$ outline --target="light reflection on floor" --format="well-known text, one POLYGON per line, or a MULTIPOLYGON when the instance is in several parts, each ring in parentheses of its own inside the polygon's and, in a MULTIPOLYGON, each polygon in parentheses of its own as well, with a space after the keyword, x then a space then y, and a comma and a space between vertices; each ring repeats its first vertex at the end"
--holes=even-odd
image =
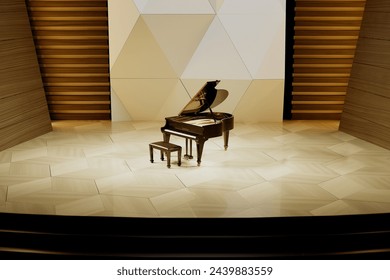
MULTIPOLYGON (((195 159, 187 160, 183 159, 180 168, 177 164, 176 153, 172 155, 172 167, 168 169, 165 162, 161 162, 157 153, 153 165, 149 160, 148 143, 162 140, 160 128, 164 123, 154 122, 66 121, 53 122, 53 132, 0 152, 0 212, 64 215, 142 217, 253 217, 312 216, 390 212, 390 151, 338 131, 338 121, 286 121, 282 123, 260 123, 252 124, 236 123, 230 134, 228 151, 224 151, 222 137, 209 139, 205 144, 201 166, 197 166, 195 159)), ((184 146, 184 138, 171 137, 171 142, 184 146)))

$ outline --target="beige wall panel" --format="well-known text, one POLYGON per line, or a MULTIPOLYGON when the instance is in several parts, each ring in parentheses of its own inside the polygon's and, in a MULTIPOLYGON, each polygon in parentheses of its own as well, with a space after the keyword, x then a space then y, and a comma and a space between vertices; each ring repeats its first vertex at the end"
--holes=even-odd
POLYGON ((166 117, 172 115, 177 115, 190 99, 187 93, 181 83, 178 79, 112 79, 112 86, 118 97, 129 114, 131 120, 162 120, 166 117))
MULTIPOLYGON (((145 1, 141 0, 134 1, 137 11, 124 0, 113 3, 117 7, 111 11, 110 16, 124 19, 125 12, 132 19, 137 13, 141 13, 123 45, 114 38, 113 43, 120 44, 109 48, 121 49, 117 57, 110 55, 113 62, 110 75, 112 94, 112 120, 153 120, 162 120, 166 117, 177 115, 199 89, 209 80, 221 80, 217 87, 229 91, 229 96, 224 102, 213 109, 219 112, 233 113, 236 122, 247 121, 255 122, 262 121, 282 121, 282 114, 284 87, 284 40, 285 0, 239 1, 187 1, 175 0, 176 5, 170 0, 145 1), (209 9, 196 9, 201 2, 209 9)), ((124 31, 111 28, 109 33, 115 37, 117 32, 123 36, 124 31)))
POLYGON ((284 80, 253 80, 251 84, 237 106, 237 107, 233 112, 234 116, 244 122, 257 122, 261 121, 266 122, 278 122, 282 119, 283 109, 283 97, 279 94, 282 89, 283 91, 284 84, 284 80))
POLYGON ((210 3, 215 11, 218 12, 224 3, 225 0, 209 0, 210 3))
POLYGON ((191 98, 180 80, 178 78, 175 83, 172 79, 172 83, 173 87, 168 84, 165 88, 161 88, 161 90, 166 89, 166 93, 162 92, 159 94, 166 94, 164 101, 161 105, 161 108, 156 116, 156 120, 164 120, 165 117, 172 116, 177 116, 188 102, 189 102, 191 98))
POLYGON ((252 3, 244 3, 241 1, 234 1, 226 2, 227 11, 225 10, 226 14, 223 13, 218 15, 231 40, 236 48, 249 71, 251 75, 252 79, 284 79, 284 58, 283 54, 285 50, 284 40, 285 28, 285 12, 277 1, 262 1, 252 1, 252 3), (247 5, 252 5, 252 13, 247 12, 240 15, 239 10, 247 5), (266 25, 270 28, 261 28, 266 25), (257 34, 252 36, 247 34, 257 34))
POLYGON ((145 14, 179 14, 177 13, 186 14, 213 14, 214 10, 210 4, 209 0, 185 0, 187 1, 179 0, 167 0, 163 1, 159 0, 147 0, 145 5, 143 6, 142 11, 145 14))
POLYGON ((176 78, 176 74, 163 52, 163 51, 156 41, 153 35, 144 21, 142 17, 140 17, 126 42, 111 71, 111 78, 176 78))
POLYGON ((110 95, 111 102, 111 106, 116 108, 111 113, 111 119, 117 121, 126 121, 131 120, 131 118, 125 106, 117 95, 113 87, 111 87, 111 97, 110 95))
POLYGON ((112 32, 111 31, 109 35, 110 55, 110 69, 114 65, 117 58, 132 29, 137 21, 139 16, 139 13, 133 1, 134 0, 116 0, 114 1, 108 1, 108 6, 109 28, 112 32))
POLYGON ((205 34, 215 15, 142 15, 143 18, 172 66, 176 73, 177 77, 181 76, 185 68, 205 34))
POLYGON ((256 79, 283 79, 285 74, 284 72, 285 68, 285 59, 284 55, 285 47, 285 41, 284 36, 285 30, 285 26, 284 22, 278 26, 280 28, 274 30, 274 37, 269 39, 270 45, 267 49, 266 53, 259 64, 256 74, 252 76, 256 79))
POLYGON ((246 79, 251 80, 252 78, 246 65, 238 52, 225 28, 220 21, 219 17, 215 17, 204 37, 202 41, 199 45, 186 68, 181 77, 183 79, 205 79, 209 78, 210 80, 219 79, 238 79, 242 80, 246 79))

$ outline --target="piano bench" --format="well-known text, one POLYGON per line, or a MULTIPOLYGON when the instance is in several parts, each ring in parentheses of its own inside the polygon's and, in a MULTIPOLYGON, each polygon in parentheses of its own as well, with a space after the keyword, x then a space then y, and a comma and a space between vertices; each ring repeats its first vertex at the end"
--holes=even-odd
POLYGON ((182 149, 181 146, 173 144, 168 142, 161 141, 159 142, 154 142, 149 144, 150 156, 150 160, 152 164, 154 162, 153 157, 153 149, 157 149, 160 150, 161 154, 161 159, 163 162, 164 158, 164 152, 167 156, 167 167, 170 168, 171 166, 171 152, 173 152, 177 151, 178 153, 178 166, 182 165, 181 164, 181 153, 182 149))

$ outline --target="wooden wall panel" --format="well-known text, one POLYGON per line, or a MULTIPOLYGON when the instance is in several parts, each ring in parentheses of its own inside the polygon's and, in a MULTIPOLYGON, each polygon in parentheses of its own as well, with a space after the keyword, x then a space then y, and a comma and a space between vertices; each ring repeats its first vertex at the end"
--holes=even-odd
POLYGON ((42 82, 39 71, 37 73, 37 59, 35 53, 34 45, 30 38, 19 38, 7 40, 1 40, 1 50, 0 57, 1 61, 0 78, 0 97, 3 98, 15 96, 21 92, 26 92, 32 89, 42 88, 42 82))
POLYGON ((24 0, 2 0, 0 3, 0 111, 0 150, 3 150, 51 131, 52 128, 37 59, 28 17, 27 11, 24 0))
POLYGON ((25 7, 23 1, 17 0, 14 1, 10 0, 2 0, 1 3, 0 15, 1 39, 14 39, 18 38, 31 36, 31 32, 30 27, 28 22, 28 18, 25 17, 25 7))
POLYGON ((340 119, 353 61, 363 13, 366 0, 295 0, 294 37, 293 72, 291 114, 291 119, 340 119))
POLYGON ((390 149, 390 5, 387 0, 367 0, 366 8, 363 19, 360 36, 357 46, 355 60, 353 64, 350 81, 348 86, 344 109, 340 123, 340 130, 390 149))
POLYGON ((66 1, 56 0, 26 0, 28 8, 36 47, 50 113, 52 119, 111 119, 110 85, 109 72, 108 19, 108 9, 107 0, 70 0, 66 1))

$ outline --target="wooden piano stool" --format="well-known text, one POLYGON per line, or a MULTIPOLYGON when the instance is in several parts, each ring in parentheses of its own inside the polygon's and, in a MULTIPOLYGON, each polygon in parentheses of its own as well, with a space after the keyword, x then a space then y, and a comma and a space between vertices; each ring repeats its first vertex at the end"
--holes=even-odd
POLYGON ((150 160, 152 164, 154 162, 153 157, 153 149, 157 149, 160 150, 161 154, 161 159, 163 162, 164 158, 164 153, 166 154, 167 158, 167 167, 170 168, 171 166, 171 152, 178 152, 178 166, 181 166, 181 153, 182 149, 181 146, 170 143, 168 142, 161 141, 157 142, 154 142, 149 144, 150 156, 150 160))

